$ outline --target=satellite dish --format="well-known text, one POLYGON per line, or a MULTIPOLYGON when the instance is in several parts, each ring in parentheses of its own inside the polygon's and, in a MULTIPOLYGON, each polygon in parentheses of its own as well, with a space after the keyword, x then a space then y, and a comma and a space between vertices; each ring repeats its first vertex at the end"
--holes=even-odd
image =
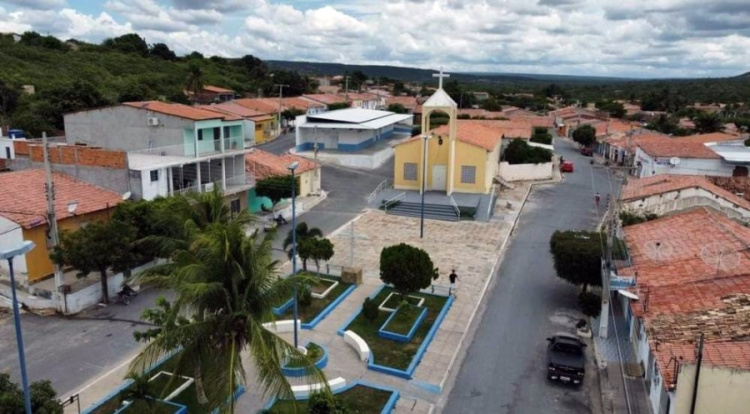
POLYGON ((701 257, 704 261, 704 262, 713 267, 718 271, 723 270, 730 270, 738 266, 741 260, 741 256, 733 246, 717 242, 716 242, 705 245, 701 252, 701 257))
POLYGON ((122 195, 122 200, 129 200, 132 195, 130 191, 128 191, 122 195))
POLYGON ((78 203, 75 201, 70 201, 67 205, 67 210, 70 214, 74 213, 78 206, 78 203))
POLYGON ((643 246, 644 254, 649 258, 653 260, 664 260, 671 256, 674 250, 672 245, 666 242, 652 241, 648 241, 643 246))
POLYGON ((671 157, 669 161, 670 165, 675 166, 679 165, 681 160, 680 159, 679 157, 671 157))

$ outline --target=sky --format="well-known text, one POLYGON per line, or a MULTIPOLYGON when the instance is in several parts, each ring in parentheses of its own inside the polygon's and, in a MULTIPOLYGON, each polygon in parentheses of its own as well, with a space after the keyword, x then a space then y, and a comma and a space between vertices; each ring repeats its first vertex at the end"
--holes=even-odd
POLYGON ((734 76, 750 71, 750 0, 346 0, 294 0, 0 0, 0 32, 21 32, 31 30, 60 37, 99 42, 106 38, 133 32, 140 34, 150 44, 164 42, 180 55, 196 50, 208 56, 240 57, 249 54, 265 59, 390 65, 436 69, 442 67, 448 72, 485 72, 532 73, 649 78, 662 77, 711 77, 734 76))

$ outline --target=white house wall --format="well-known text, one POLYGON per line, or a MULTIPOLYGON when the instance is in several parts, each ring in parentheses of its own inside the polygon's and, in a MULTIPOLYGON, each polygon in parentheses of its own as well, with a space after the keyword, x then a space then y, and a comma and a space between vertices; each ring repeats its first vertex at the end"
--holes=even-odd
POLYGON ((679 164, 675 166, 669 164, 670 157, 652 157, 637 147, 636 152, 636 160, 642 163, 639 173, 640 178, 664 174, 697 175, 720 176, 732 176, 734 166, 723 162, 720 158, 714 159, 680 158, 679 164))
POLYGON ((676 211, 684 210, 696 206, 709 206, 720 211, 729 217, 745 222, 750 222, 750 210, 744 208, 724 198, 714 194, 702 188, 689 188, 650 196, 635 200, 626 201, 623 206, 628 211, 638 214, 650 213, 661 215, 676 211))
MULTIPOLYGON (((23 232, 20 226, 16 223, 3 217, 0 217, 0 250, 4 250, 17 247, 23 242, 23 232)), ((18 256, 13 260, 14 269, 14 273, 18 280, 21 279, 25 279, 28 271, 27 268, 25 256, 18 256)), ((9 271, 8 263, 7 260, 0 260, 0 269, 2 269, 2 274, 7 275, 9 271)), ((45 248, 43 246, 36 248, 45 248)))
POLYGON ((13 144, 14 140, 7 138, 0 138, 0 159, 15 159, 14 145, 13 144))
POLYGON ((151 170, 146 170, 140 171, 141 175, 142 191, 141 197, 145 200, 152 200, 159 196, 167 196, 169 191, 168 184, 167 169, 158 169, 159 173, 158 181, 151 182, 150 174, 151 170))

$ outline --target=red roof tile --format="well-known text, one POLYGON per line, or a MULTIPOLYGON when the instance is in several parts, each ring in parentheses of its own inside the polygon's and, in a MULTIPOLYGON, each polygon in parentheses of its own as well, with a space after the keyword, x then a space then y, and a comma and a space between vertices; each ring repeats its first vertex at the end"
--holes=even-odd
MULTIPOLYGON (((262 114, 277 114, 279 111, 279 104, 278 99, 266 98, 254 98, 256 99, 243 98, 230 101, 236 104, 256 111, 262 114)), ((282 112, 284 109, 282 104, 282 106, 282 112)))
POLYGON ((290 173, 287 167, 294 162, 299 162, 299 167, 294 171, 298 174, 313 170, 318 167, 318 164, 306 158, 292 154, 276 155, 259 149, 255 149, 250 153, 245 155, 245 163, 246 171, 253 174, 257 181, 272 176, 286 175, 290 173))
POLYGON ((339 103, 345 103, 346 99, 342 96, 338 94, 306 94, 301 97, 307 99, 327 105, 339 103))
POLYGON ((206 92, 213 93, 221 94, 234 93, 234 91, 233 90, 220 87, 211 85, 206 85, 205 87, 204 85, 202 92, 206 92))
MULTIPOLYGON (((45 175, 43 169, 28 169, 11 172, 0 173, 0 215, 26 228, 32 228, 46 223, 47 211, 47 203, 45 189, 45 175)), ((53 182, 55 189, 55 213, 58 221, 76 215, 81 215, 110 208, 122 202, 122 196, 117 193, 71 177, 65 174, 53 172, 53 182), (68 212, 68 204, 73 201, 77 203, 77 207, 73 214, 68 212)))
POLYGON ((168 103, 157 101, 144 101, 140 102, 125 102, 123 105, 155 112, 196 121, 213 119, 236 120, 241 119, 238 117, 224 114, 199 108, 181 104, 168 103))
POLYGON ((204 105, 197 106, 198 108, 223 114, 236 116, 246 118, 263 115, 261 112, 248 108, 238 104, 233 101, 221 103, 216 104, 204 105))

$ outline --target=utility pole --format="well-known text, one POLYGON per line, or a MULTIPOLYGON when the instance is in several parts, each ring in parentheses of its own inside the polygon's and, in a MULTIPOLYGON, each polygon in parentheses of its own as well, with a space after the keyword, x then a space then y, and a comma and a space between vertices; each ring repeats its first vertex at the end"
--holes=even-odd
POLYGON ((345 82, 345 99, 348 104, 349 102, 349 81, 350 77, 348 74, 344 76, 345 82))
POLYGON ((317 161, 318 153, 318 140, 317 125, 314 128, 314 152, 315 172, 315 176, 313 184, 312 183, 313 189, 313 193, 317 195, 319 192, 319 180, 320 168, 317 161))
POLYGON ((691 408, 690 413, 694 414, 697 400, 700 373, 701 369, 703 355, 704 339, 704 335, 705 334, 701 333, 699 344, 698 353, 696 363, 696 371, 694 381, 692 398, 691 403, 691 408))
MULTIPOLYGON (((59 239, 58 226, 55 211, 55 192, 49 157, 48 141, 46 131, 42 133, 43 142, 43 152, 45 175, 46 182, 45 185, 45 190, 47 201, 47 215, 50 237, 50 251, 59 244, 59 239)), ((54 264, 54 278, 58 310, 65 311, 60 305, 61 301, 60 298, 63 282, 63 277, 61 268, 58 264, 54 264)))
POLYGON ((285 87, 289 87, 289 85, 285 84, 274 84, 274 87, 279 87, 278 109, 279 134, 280 135, 281 134, 282 112, 282 102, 283 88, 285 87))

